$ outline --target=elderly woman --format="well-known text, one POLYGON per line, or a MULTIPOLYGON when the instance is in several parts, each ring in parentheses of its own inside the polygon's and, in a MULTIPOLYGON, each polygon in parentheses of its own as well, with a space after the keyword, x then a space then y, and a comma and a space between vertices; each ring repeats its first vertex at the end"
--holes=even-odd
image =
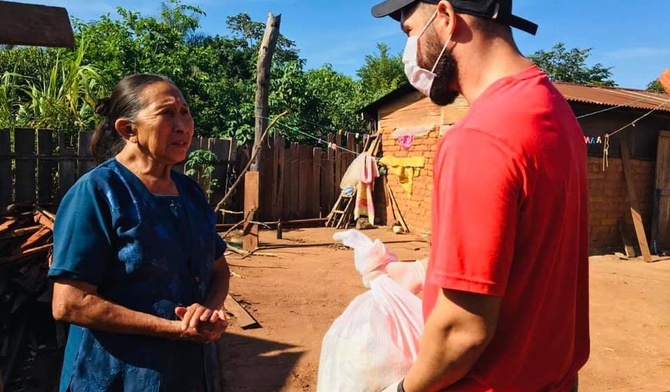
POLYGON ((59 208, 54 229, 54 259, 49 274, 54 280, 53 297, 53 315, 58 320, 71 323, 61 379, 61 391, 215 391, 218 386, 216 353, 214 343, 224 333, 226 326, 223 303, 228 291, 230 273, 224 256, 225 244, 215 231, 215 216, 199 186, 184 175, 171 171, 171 166, 185 159, 194 131, 194 124, 187 104, 179 89, 163 76, 140 74, 126 77, 118 83, 109 99, 101 103, 96 110, 104 118, 94 134, 92 150, 96 160, 112 157, 78 180, 65 196, 59 208))

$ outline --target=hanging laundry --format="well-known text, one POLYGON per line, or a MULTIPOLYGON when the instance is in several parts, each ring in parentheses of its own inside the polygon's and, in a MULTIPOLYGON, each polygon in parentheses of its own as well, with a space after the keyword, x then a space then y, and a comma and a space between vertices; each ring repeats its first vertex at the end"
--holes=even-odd
POLYGON ((402 158, 390 156, 385 156, 380 161, 381 164, 387 167, 388 173, 397 175, 401 186, 408 192, 408 198, 411 198, 414 178, 420 176, 420 169, 424 167, 425 163, 425 157, 412 157, 402 158))
POLYGON ((401 148, 406 151, 410 148, 412 144, 414 139, 414 135, 403 135, 405 136, 400 136, 396 139, 401 148))
POLYGON ((358 219, 362 216, 367 216, 370 224, 374 225, 375 219, 374 200, 373 202, 372 192, 374 188, 374 183, 379 174, 375 158, 369 155, 362 155, 363 162, 359 176, 358 188, 356 196, 356 200, 354 212, 354 220, 358 219))

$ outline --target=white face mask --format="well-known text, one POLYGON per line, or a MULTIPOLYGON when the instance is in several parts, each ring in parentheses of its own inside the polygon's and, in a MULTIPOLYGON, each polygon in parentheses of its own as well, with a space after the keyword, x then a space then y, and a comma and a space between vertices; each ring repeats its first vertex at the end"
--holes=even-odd
POLYGON ((418 64, 418 43, 419 39, 437 16, 437 10, 431 17, 426 25, 418 36, 412 37, 408 37, 402 60, 404 64, 405 73, 411 85, 423 94, 429 97, 434 80, 436 76, 434 72, 436 67, 450 42, 451 36, 448 37, 435 63, 430 71, 422 68, 418 64))

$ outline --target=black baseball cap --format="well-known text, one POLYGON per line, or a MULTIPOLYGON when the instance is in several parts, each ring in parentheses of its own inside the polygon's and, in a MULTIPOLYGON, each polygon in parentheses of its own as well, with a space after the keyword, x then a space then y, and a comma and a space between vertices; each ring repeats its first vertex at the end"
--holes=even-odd
MULTIPOLYGON (((538 29, 538 25, 528 20, 524 19, 512 14, 512 0, 448 0, 457 12, 464 13, 480 17, 492 19, 497 22, 506 25, 517 28, 530 34, 535 35, 538 29)), ((418 1, 433 4, 438 4, 440 0, 387 0, 375 5, 372 9, 372 15, 377 18, 382 17, 389 16, 396 20, 400 21, 400 11, 404 8, 418 1)))

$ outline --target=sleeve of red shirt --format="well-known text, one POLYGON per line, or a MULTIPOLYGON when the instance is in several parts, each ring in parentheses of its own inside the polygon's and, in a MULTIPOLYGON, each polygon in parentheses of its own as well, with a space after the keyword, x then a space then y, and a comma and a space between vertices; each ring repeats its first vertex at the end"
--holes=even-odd
POLYGON ((507 284, 514 251, 516 224, 519 206, 521 183, 512 149, 496 137, 481 131, 469 129, 455 129, 446 135, 436 160, 434 215, 434 223, 439 225, 438 237, 432 237, 432 272, 427 278, 434 284, 442 288, 498 296, 504 295, 507 284))

